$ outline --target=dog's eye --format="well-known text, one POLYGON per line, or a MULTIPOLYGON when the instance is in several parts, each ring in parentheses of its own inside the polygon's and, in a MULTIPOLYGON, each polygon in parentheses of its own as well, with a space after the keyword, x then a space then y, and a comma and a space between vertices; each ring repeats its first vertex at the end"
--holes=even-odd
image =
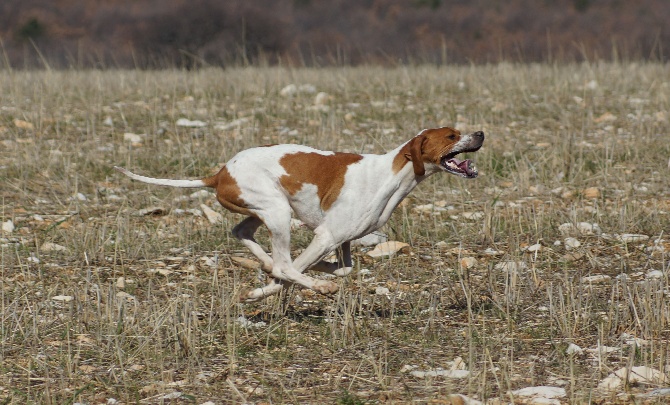
POLYGON ((449 134, 449 138, 450 140, 454 140, 456 139, 456 135, 455 134, 451 134, 450 136, 449 134))

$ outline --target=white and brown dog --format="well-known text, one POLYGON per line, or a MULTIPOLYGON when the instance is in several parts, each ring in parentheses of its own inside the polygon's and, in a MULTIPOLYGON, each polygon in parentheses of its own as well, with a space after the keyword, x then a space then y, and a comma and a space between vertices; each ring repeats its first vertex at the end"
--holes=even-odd
POLYGON ((115 168, 133 179, 152 184, 176 187, 210 187, 216 189, 216 196, 221 205, 231 211, 248 216, 231 231, 262 263, 262 268, 273 278, 268 285, 248 292, 239 298, 244 302, 255 301, 273 294, 294 283, 324 294, 333 294, 339 289, 336 283, 311 277, 303 273, 308 269, 344 276, 352 271, 350 242, 380 228, 386 223, 394 209, 415 186, 434 173, 446 172, 467 178, 477 177, 478 173, 469 160, 456 159, 457 154, 477 151, 482 146, 485 136, 481 131, 462 136, 459 131, 445 127, 424 130, 412 139, 388 153, 383 155, 343 153, 317 150, 306 146, 286 144, 252 148, 238 153, 215 175, 198 180, 180 180, 158 179, 137 175, 119 167, 115 168), (293 261, 290 254, 290 225, 292 212, 314 232, 315 236, 307 248, 293 261), (271 231, 272 257, 256 242, 253 235, 262 223, 271 231), (325 262, 322 258, 341 246, 338 263, 325 262))

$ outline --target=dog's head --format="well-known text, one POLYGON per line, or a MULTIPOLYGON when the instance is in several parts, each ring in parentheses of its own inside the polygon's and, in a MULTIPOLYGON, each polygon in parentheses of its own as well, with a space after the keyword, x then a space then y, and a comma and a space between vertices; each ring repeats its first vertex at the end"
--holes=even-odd
POLYGON ((470 159, 460 160, 456 158, 459 153, 472 152, 479 150, 483 144, 485 137, 483 132, 479 131, 466 135, 461 135, 460 131, 447 127, 432 129, 425 129, 407 143, 405 157, 412 162, 415 175, 420 176, 426 175, 427 168, 430 174, 439 171, 445 171, 466 178, 477 178, 478 172, 470 159))

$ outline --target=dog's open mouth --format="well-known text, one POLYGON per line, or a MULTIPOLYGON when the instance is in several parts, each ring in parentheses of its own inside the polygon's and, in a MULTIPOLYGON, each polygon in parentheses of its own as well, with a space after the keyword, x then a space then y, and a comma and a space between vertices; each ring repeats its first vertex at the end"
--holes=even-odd
POLYGON ((460 160, 455 157, 456 153, 451 153, 441 158, 441 165, 447 172, 467 178, 474 178, 478 176, 478 171, 470 159, 460 160))

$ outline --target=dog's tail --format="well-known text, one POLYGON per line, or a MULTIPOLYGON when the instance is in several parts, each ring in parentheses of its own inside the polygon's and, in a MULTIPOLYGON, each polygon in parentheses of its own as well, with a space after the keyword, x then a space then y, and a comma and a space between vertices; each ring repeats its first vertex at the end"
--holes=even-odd
POLYGON ((114 166, 114 169, 135 180, 150 184, 174 187, 183 188, 210 187, 216 187, 217 181, 217 177, 216 175, 197 180, 184 180, 162 179, 148 177, 136 174, 120 167, 114 166))

